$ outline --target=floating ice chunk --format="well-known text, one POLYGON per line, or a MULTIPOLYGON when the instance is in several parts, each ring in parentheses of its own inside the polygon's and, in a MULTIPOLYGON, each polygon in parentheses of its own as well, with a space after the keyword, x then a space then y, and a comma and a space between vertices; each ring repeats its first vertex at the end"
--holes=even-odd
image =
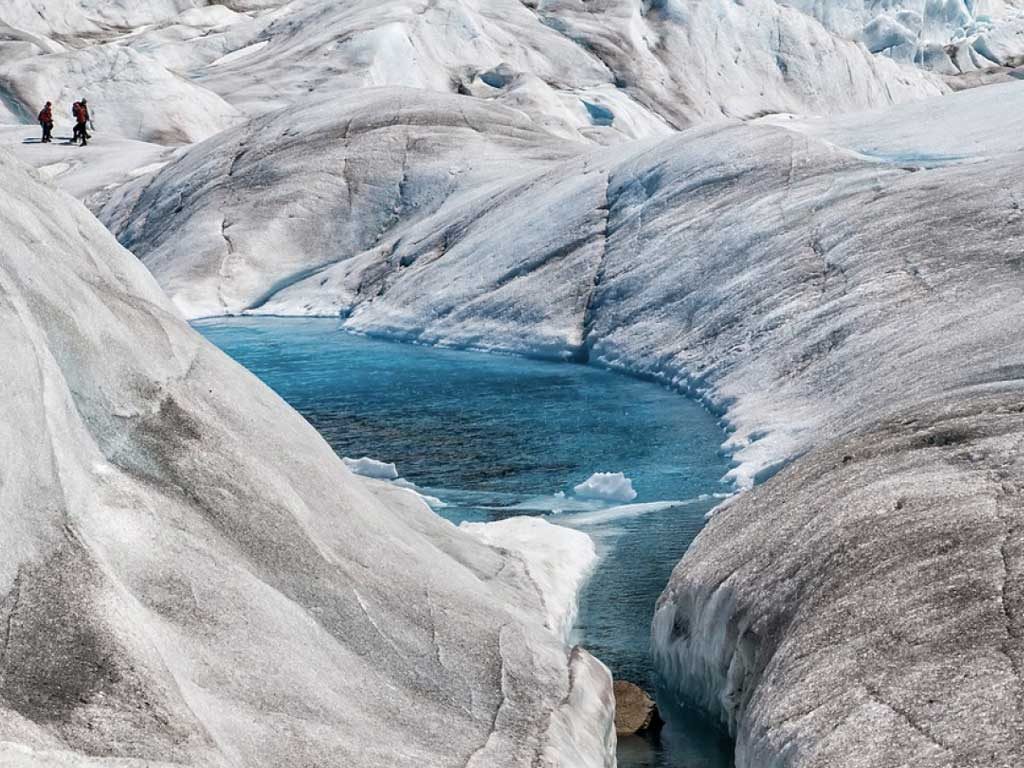
POLYGON ((355 474, 376 479, 391 480, 396 480, 399 476, 396 465, 392 463, 386 463, 367 457, 356 459, 345 457, 343 460, 348 469, 355 474))
POLYGON ((460 527, 486 544, 504 549, 516 555, 524 562, 528 576, 542 596, 547 627, 561 639, 567 642, 576 617, 579 591, 590 574, 598 558, 594 542, 586 533, 552 524, 541 518, 522 516, 489 523, 462 523, 460 527))
POLYGON ((574 487, 574 492, 578 497, 624 502, 633 501, 637 496, 637 492, 633 489, 632 481, 621 472, 611 473, 599 472, 593 474, 584 482, 574 487))

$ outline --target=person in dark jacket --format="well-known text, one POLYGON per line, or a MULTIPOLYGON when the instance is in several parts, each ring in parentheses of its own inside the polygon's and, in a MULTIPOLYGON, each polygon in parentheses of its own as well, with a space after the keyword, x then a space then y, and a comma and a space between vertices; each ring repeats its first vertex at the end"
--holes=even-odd
POLYGON ((47 102, 43 109, 39 114, 38 118, 42 129, 42 143, 51 143, 52 139, 52 130, 54 125, 51 102, 47 102))
POLYGON ((74 122, 72 143, 76 142, 80 140, 80 129, 81 125, 80 120, 80 116, 82 107, 80 102, 77 101, 72 104, 72 117, 74 122))
POLYGON ((87 100, 83 99, 79 102, 75 102, 72 109, 72 113, 75 120, 75 127, 72 142, 80 141, 82 146, 87 146, 87 140, 91 137, 87 130, 88 123, 90 122, 90 117, 87 100))

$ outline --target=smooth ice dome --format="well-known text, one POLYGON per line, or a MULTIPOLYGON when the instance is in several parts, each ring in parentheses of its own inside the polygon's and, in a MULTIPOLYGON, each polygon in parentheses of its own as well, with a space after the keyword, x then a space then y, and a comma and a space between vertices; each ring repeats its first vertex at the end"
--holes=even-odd
POLYGON ((387 463, 367 457, 356 459, 345 457, 343 461, 349 470, 358 475, 373 478, 387 480, 397 480, 399 477, 398 469, 394 463, 387 463))
POLYGON ((638 494, 633 488, 632 481, 621 472, 610 473, 606 472, 593 473, 585 482, 574 486, 575 495, 582 498, 596 499, 619 502, 629 502, 636 498, 638 494))

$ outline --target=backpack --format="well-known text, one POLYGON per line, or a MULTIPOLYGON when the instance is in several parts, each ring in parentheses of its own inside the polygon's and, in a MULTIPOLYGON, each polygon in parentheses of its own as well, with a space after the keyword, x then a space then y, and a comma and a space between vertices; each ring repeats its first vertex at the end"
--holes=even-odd
POLYGON ((75 102, 72 107, 72 115, 76 122, 79 118, 81 111, 81 105, 79 102, 75 102))

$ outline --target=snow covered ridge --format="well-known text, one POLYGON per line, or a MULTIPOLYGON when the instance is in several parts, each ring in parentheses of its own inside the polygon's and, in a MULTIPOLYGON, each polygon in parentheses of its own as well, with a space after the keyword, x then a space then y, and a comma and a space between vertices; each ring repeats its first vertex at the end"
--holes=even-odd
POLYGON ((552 524, 540 517, 520 516, 489 523, 463 523, 460 527, 486 543, 512 552, 522 559, 544 602, 547 615, 546 624, 555 634, 568 642, 578 610, 578 596, 586 580, 590 575, 598 558, 593 540, 585 533, 552 524))
MULTIPOLYGON (((977 244, 950 216, 939 226, 919 218, 947 202, 927 185, 935 178, 980 178, 992 167, 1014 162, 1024 130, 1024 88, 1009 83, 883 111, 825 121, 788 121, 789 131, 765 124, 713 126, 609 151, 557 140, 500 106, 417 91, 370 90, 303 112, 303 125, 285 112, 257 120, 247 132, 216 138, 192 150, 154 176, 127 185, 103 211, 103 219, 150 268, 182 309, 191 316, 246 311, 280 314, 341 314, 352 330, 436 344, 477 347, 594 361, 664 380, 729 413, 737 484, 746 488, 807 448, 828 425, 851 423, 863 412, 863 396, 837 401, 815 360, 852 370, 874 355, 872 338, 854 334, 849 323, 876 318, 910 359, 940 354, 957 336, 933 335, 924 349, 898 332, 903 323, 917 325, 934 242, 977 244), (888 244, 875 235, 879 216, 895 223, 907 255, 884 281, 862 266, 888 244), (857 277, 877 310, 864 310, 861 293, 846 290, 857 277), (785 317, 795 339, 775 333, 785 317), (990 115, 989 120, 959 120, 964 113, 990 115), (268 206, 283 213, 271 220, 261 214, 268 206), (925 208, 908 210, 914 198, 925 208)), ((909 366, 892 372, 906 389, 926 387, 909 366)), ((891 395, 879 385, 876 408, 884 408, 891 395)))
MULTIPOLYGON (((335 189, 343 209, 364 211, 370 246, 350 257, 288 250, 317 262, 292 265, 281 290, 247 266, 263 310, 347 314, 348 328, 426 342, 487 347, 592 361, 656 378, 701 397, 722 412, 733 429, 737 484, 765 482, 718 514, 676 572, 659 609, 654 630, 659 660, 681 691, 688 691, 723 719, 737 736, 739 766, 1013 764, 1024 748, 1014 722, 1023 636, 1022 534, 1012 521, 1019 515, 1021 479, 1014 450, 1021 438, 1019 369, 1024 363, 1018 300, 1024 291, 1024 85, 1001 84, 927 102, 830 120, 810 119, 707 126, 612 151, 569 143, 511 121, 502 107, 466 100, 477 143, 463 153, 473 184, 438 186, 442 168, 454 166, 446 97, 402 92, 402 109, 380 110, 393 95, 360 94, 365 101, 314 114, 343 135, 376 112, 400 119, 368 132, 359 156, 391 157, 390 146, 434 142, 442 161, 435 167, 415 150, 381 162, 389 181, 380 189, 334 173, 318 190, 335 189), (514 179, 485 164, 522 153, 514 179)), ((227 136, 197 148, 127 191, 105 213, 176 295, 190 288, 164 243, 173 230, 186 243, 222 243, 220 201, 228 201, 230 239, 238 231, 262 227, 258 200, 235 204, 225 190, 242 181, 210 170, 227 136), (174 212, 181 218, 135 219, 149 209, 174 212)), ((197 295, 217 297, 240 282, 220 276, 226 250, 210 261, 215 269, 193 271, 197 295)), ((279 130, 257 132, 256 147, 270 156, 287 145, 281 115, 261 119, 279 130)), ((316 160, 291 158, 264 168, 280 183, 316 160)), ((224 273, 256 263, 259 252, 234 250, 224 273)), ((291 204, 298 210, 322 204, 301 189, 291 204)))
POLYGON ((1015 65, 1024 53, 1019 15, 1013 4, 909 1, 892 7, 856 2, 797 2, 710 0, 602 0, 598 2, 495 0, 363 0, 357 2, 249 0, 209 5, 203 0, 109 0, 5 1, 0 4, 0 119, 31 123, 43 99, 66 101, 87 90, 108 134, 171 144, 195 141, 238 123, 240 114, 255 115, 298 105, 312 93, 326 101, 352 89, 382 86, 471 95, 522 112, 536 125, 560 137, 603 144, 667 135, 672 130, 709 119, 750 117, 767 112, 829 113, 880 106, 948 92, 947 74, 1015 65))
POLYGON ((0 764, 23 766, 290 766, 342 763, 355 766, 613 765, 610 680, 606 669, 580 649, 571 651, 545 627, 547 611, 524 564, 437 518, 416 496, 389 484, 379 488, 351 475, 313 428, 262 384, 196 335, 174 310, 148 272, 82 207, 0 152, 0 333, 6 364, 0 369, 3 500, 0 510, 0 622, 6 628, 0 660, 0 764))

